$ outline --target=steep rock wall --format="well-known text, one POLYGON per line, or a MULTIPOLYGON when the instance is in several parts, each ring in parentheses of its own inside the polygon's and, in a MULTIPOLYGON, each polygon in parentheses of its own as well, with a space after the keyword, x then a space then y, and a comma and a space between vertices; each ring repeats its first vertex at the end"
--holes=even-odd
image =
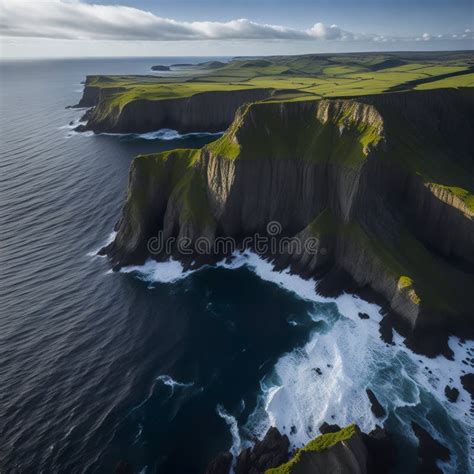
POLYGON ((85 88, 84 86, 83 94, 79 102, 75 107, 81 108, 86 107, 94 107, 98 103, 101 91, 101 88, 98 87, 88 86, 86 82, 85 88))
POLYGON ((85 128, 97 132, 122 133, 142 133, 165 128, 175 129, 181 132, 217 132, 225 130, 231 123, 238 108, 244 103, 263 99, 268 97, 274 92, 270 89, 245 89, 247 90, 219 91, 199 93, 187 97, 172 99, 151 100, 135 99, 123 104, 112 105, 108 96, 101 96, 95 108, 92 112, 85 128))
POLYGON ((319 246, 316 252, 292 251, 272 256, 280 266, 287 265, 307 277, 343 273, 349 275, 359 288, 370 288, 382 296, 392 310, 412 332, 472 333, 472 305, 467 295, 474 290, 474 277, 471 271, 474 227, 470 197, 473 192, 474 109, 471 91, 430 91, 363 98, 293 102, 254 103, 242 106, 224 137, 198 151, 184 150, 137 158, 132 166, 129 192, 115 242, 105 250, 117 266, 144 260, 148 256, 147 241, 161 229, 166 237, 186 237, 192 242, 205 235, 211 241, 219 236, 233 236, 237 241, 256 232, 265 234, 268 222, 277 221, 281 226, 281 236, 295 236, 302 241, 316 236, 319 246))

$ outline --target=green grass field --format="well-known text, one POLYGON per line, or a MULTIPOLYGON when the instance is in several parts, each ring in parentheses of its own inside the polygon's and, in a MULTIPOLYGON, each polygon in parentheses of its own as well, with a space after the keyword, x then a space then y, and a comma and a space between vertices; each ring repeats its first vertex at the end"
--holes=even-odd
POLYGON ((474 52, 469 52, 424 53, 359 53, 349 54, 289 56, 275 56, 263 58, 237 58, 227 63, 211 62, 192 67, 172 69, 172 73, 162 77, 158 73, 140 76, 89 76, 87 82, 88 86, 100 88, 107 92, 103 113, 120 110, 124 105, 135 100, 163 100, 189 97, 195 94, 212 91, 226 91, 259 88, 274 89, 275 95, 266 100, 298 100, 312 98, 357 96, 382 93, 394 90, 474 87, 474 52))

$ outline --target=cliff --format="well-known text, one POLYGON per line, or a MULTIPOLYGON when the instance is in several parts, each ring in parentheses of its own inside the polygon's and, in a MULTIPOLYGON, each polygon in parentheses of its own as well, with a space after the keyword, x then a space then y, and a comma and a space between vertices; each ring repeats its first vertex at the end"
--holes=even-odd
POLYGON ((351 425, 338 431, 324 434, 311 441, 305 446, 297 451, 293 457, 289 462, 278 467, 266 470, 264 474, 299 474, 322 473, 359 474, 367 474, 368 455, 367 449, 363 441, 361 432, 356 425, 351 425))
POLYGON ((83 94, 78 104, 77 104, 72 107, 77 108, 88 108, 95 107, 101 100, 105 100, 107 96, 123 91, 123 88, 117 87, 104 87, 99 85, 100 81, 107 83, 107 76, 87 76, 86 80, 84 85, 83 94))
MULTIPOLYGON (((362 433, 355 424, 342 428, 337 425, 329 425, 325 423, 320 428, 321 434, 303 447, 290 454, 289 449, 289 441, 286 435, 280 434, 277 428, 271 427, 263 439, 255 442, 254 446, 243 449, 236 458, 233 471, 237 474, 304 474, 308 473, 371 474, 390 473, 395 465, 396 454, 395 449, 391 436, 382 428, 377 428, 368 434, 362 433)), ((206 474, 229 474, 232 463, 233 457, 229 452, 222 453, 210 462, 206 470, 206 474)), ((436 458, 428 459, 427 455, 422 457, 431 462, 436 458)))
POLYGON ((231 124, 237 110, 242 104, 267 98, 273 93, 273 89, 251 88, 246 89, 199 92, 189 96, 172 98, 148 99, 134 97, 135 91, 125 92, 118 88, 103 88, 91 86, 86 84, 83 97, 78 105, 94 107, 87 116, 87 124, 79 130, 92 130, 98 133, 102 132, 113 133, 142 133, 165 128, 175 129, 183 133, 200 131, 213 132, 223 131, 231 124))
MULTIPOLYGON (((137 157, 131 165, 128 196, 119 222, 115 241, 105 249, 115 267, 142 262, 150 255, 149 239, 162 231, 164 239, 174 238, 195 243, 203 236, 213 243, 217 237, 230 236, 239 242, 256 233, 266 235, 268 223, 275 221, 281 225, 277 238, 292 237, 302 244, 268 255, 280 267, 288 266, 303 276, 319 278, 319 291, 340 290, 350 282, 351 292, 369 289, 384 300, 393 320, 418 350, 432 354, 442 349, 434 342, 438 336, 453 333, 473 337, 472 305, 469 295, 474 289, 474 158, 474 96, 473 89, 408 92, 364 97, 356 99, 332 99, 286 102, 259 102, 243 105, 223 137, 199 150, 182 150, 137 157), (317 242, 310 253, 304 245, 310 238, 317 242)), ((172 254, 183 261, 200 263, 225 256, 225 251, 211 255, 183 255, 174 245, 172 254)), ((156 258, 166 258, 162 252, 156 258)))

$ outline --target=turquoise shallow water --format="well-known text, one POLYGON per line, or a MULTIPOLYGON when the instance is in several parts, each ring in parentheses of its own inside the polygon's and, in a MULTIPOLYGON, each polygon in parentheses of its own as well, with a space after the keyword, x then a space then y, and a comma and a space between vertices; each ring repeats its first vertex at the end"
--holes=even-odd
MULTIPOLYGON (((313 436, 322 420, 355 421, 370 428, 374 423, 363 392, 370 385, 390 412, 387 423, 399 434, 397 441, 405 454, 406 473, 415 462, 414 441, 406 427, 413 418, 450 445, 461 473, 470 470, 468 430, 473 426, 463 403, 453 409, 443 401, 442 391, 450 376, 457 387, 462 358, 466 359, 467 344, 460 346, 456 363, 422 361, 399 346, 387 349, 377 336, 377 308, 349 298, 335 302, 318 299, 307 282, 277 274, 250 255, 227 267, 208 268, 169 283, 160 282, 160 274, 110 273, 107 260, 90 256, 112 231, 125 195, 129 166, 133 155, 179 147, 199 147, 213 138, 204 135, 184 137, 159 134, 144 137, 73 134, 67 124, 79 118, 82 112, 64 108, 79 101, 86 73, 149 73, 150 65, 201 61, 205 58, 157 58, 143 59, 28 61, 1 63, 0 255, 0 470, 8 472, 110 472, 120 460, 128 460, 135 472, 198 473, 214 454, 243 444, 273 423, 283 430, 296 426, 292 441, 296 446, 313 436), (360 304, 372 315, 365 324, 356 317, 360 304), (334 368, 317 379, 312 369, 326 364, 334 368), (439 380, 430 381, 429 369, 439 380), (236 422, 238 436, 230 434, 236 422)), ((447 472, 456 472, 454 465, 446 466, 447 472)))

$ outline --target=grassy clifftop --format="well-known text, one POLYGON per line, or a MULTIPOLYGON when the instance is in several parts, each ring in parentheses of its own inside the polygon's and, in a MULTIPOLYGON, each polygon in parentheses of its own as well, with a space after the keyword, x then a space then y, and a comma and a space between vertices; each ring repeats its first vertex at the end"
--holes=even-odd
POLYGON ((276 159, 296 159, 316 163, 332 162, 354 167, 358 166, 367 156, 370 150, 383 140, 383 122, 378 112, 373 106, 354 101, 342 100, 323 100, 316 102, 302 102, 286 104, 260 102, 246 105, 241 108, 232 125, 220 139, 206 147, 209 151, 227 159, 257 159, 264 156, 270 156, 276 159), (264 123, 264 127, 259 126, 264 123))
POLYGON ((394 90, 434 89, 443 88, 474 87, 474 55, 469 52, 434 53, 381 53, 294 56, 240 59, 235 59, 228 63, 205 63, 199 66, 171 68, 171 73, 163 77, 158 75, 136 76, 88 76, 86 83, 85 95, 94 96, 97 106, 91 117, 91 123, 98 123, 110 118, 113 123, 128 104, 140 101, 164 101, 190 98, 203 93, 216 92, 236 92, 244 90, 268 90, 272 95, 264 100, 282 100, 289 101, 337 97, 353 97, 383 93, 394 90), (91 89, 97 93, 91 95, 91 89))

